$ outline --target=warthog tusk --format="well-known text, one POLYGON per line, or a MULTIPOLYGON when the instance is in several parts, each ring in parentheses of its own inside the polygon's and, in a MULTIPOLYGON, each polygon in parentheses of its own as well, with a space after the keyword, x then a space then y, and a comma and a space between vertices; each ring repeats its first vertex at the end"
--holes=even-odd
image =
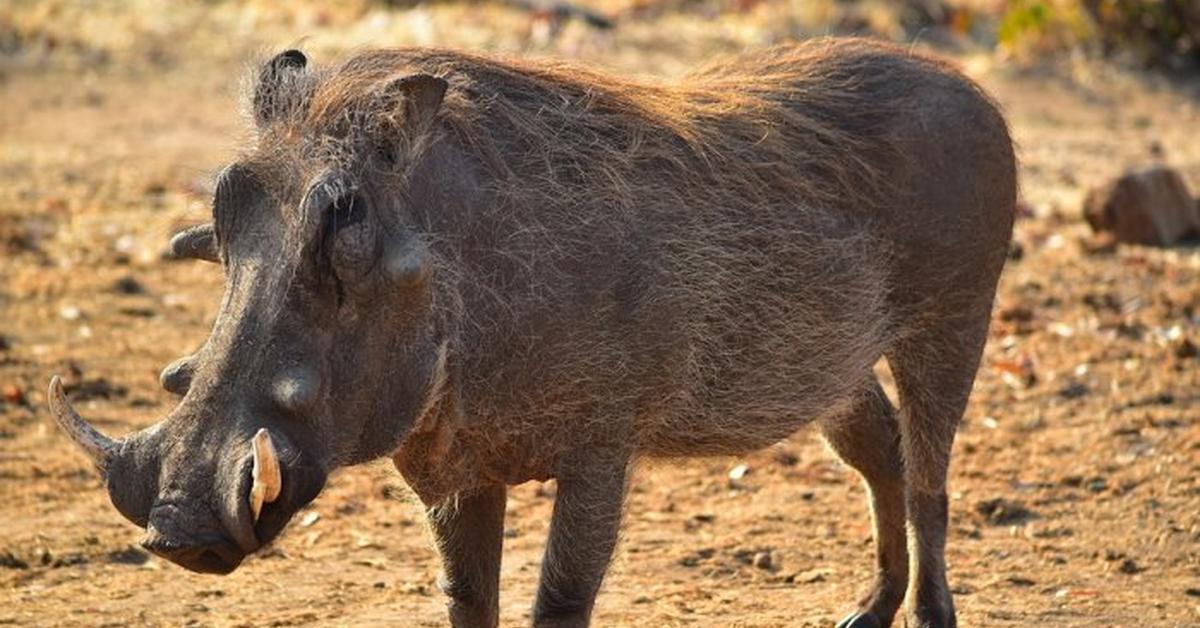
POLYGON ((266 428, 261 428, 255 435, 252 441, 253 451, 252 486, 250 494, 250 507, 254 520, 258 520, 263 504, 275 501, 280 495, 282 482, 280 467, 277 454, 269 432, 266 428))
POLYGON ((79 446, 103 473, 119 448, 119 442, 111 439, 99 432, 77 413, 71 406, 65 395, 61 380, 57 375, 52 377, 49 387, 49 406, 58 424, 77 446, 79 446))

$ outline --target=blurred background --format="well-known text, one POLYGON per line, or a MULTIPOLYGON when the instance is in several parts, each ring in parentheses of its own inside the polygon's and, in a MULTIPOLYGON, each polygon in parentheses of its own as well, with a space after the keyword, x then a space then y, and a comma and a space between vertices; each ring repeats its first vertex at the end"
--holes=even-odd
MULTIPOLYGON (((714 56, 826 35, 868 35, 950 58, 1000 100, 1019 147, 1022 192, 1015 237, 995 312, 992 335, 956 448, 952 479, 951 577, 963 626, 1184 626, 1200 624, 1200 206, 1200 2, 1133 0, 857 0, 452 0, 45 1, 5 0, 0 15, 0 625, 444 625, 443 602, 433 585, 438 565, 416 503, 386 463, 343 471, 275 547, 225 579, 188 574, 138 549, 139 533, 112 509, 96 475, 53 426, 44 406, 49 375, 61 373, 74 402, 103 428, 116 435, 156 422, 175 401, 157 386, 158 370, 199 345, 212 323, 223 280, 214 266, 163 260, 169 234, 206 218, 213 177, 246 138, 241 96, 246 75, 263 57, 286 47, 302 46, 315 63, 333 62, 365 46, 443 46, 504 55, 567 58, 624 75, 673 80, 714 56)), ((828 626, 851 607, 872 578, 870 527, 860 482, 808 433, 751 456, 644 467, 633 482, 625 536, 596 612, 597 626, 828 626)), ((526 625, 554 490, 553 483, 516 488, 509 502, 502 604, 503 625, 526 625)))

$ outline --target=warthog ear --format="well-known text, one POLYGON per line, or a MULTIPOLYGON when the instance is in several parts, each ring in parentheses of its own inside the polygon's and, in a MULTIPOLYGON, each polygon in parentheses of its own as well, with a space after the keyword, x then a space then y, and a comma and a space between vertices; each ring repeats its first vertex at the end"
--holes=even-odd
POLYGON ((384 89, 384 95, 393 109, 402 108, 403 112, 402 123, 410 135, 419 134, 429 128, 442 103, 448 84, 444 79, 426 74, 415 74, 392 80, 384 89))
POLYGON ((253 98, 254 113, 256 122, 260 126, 285 115, 301 104, 305 96, 294 89, 289 89, 290 85, 307 65, 307 57, 299 50, 291 49, 278 54, 265 64, 260 71, 253 98))

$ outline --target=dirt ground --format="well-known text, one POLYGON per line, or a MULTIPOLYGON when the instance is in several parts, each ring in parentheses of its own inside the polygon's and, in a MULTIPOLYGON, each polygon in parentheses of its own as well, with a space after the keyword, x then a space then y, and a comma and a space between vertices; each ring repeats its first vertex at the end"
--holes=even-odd
MULTIPOLYGON (((502 6, 451 3, 403 9, 354 2, 334 11, 309 2, 185 3, 167 12, 152 2, 132 2, 123 13, 112 3, 16 3, 0 9, 0 489, 0 625, 444 625, 443 600, 433 587, 438 564, 417 503, 385 463, 340 471, 273 548, 225 578, 190 574, 137 548, 140 533, 114 510, 92 468, 51 423, 44 391, 51 373, 64 375, 75 404, 108 433, 121 434, 156 422, 175 402, 157 383, 157 371, 203 341, 216 309, 223 277, 214 265, 162 261, 168 234, 207 215, 212 175, 233 156, 240 137, 239 78, 254 55, 301 41, 318 62, 367 44, 437 44, 513 53, 573 57, 619 71, 670 77, 714 54, 826 31, 814 3, 762 3, 714 18, 707 2, 694 11, 655 11, 649 2, 602 5, 627 17, 610 33, 569 22, 562 30, 502 6)), ((1023 204, 1012 259, 1004 275, 991 339, 956 447, 952 476, 950 570, 962 626, 1196 626, 1200 619, 1200 248, 1104 247, 1078 217, 1085 188, 1129 167, 1168 162, 1200 191, 1200 80, 1150 75, 1069 57, 1018 69, 993 53, 962 45, 948 49, 1004 106, 1020 147, 1023 204)), ((623 539, 594 614, 596 626, 831 626, 871 580, 871 538, 863 488, 811 433, 803 433, 747 458, 644 465, 633 479, 623 539), (769 569, 753 564, 768 551, 769 569)), ((508 507, 502 602, 503 625, 526 625, 554 491, 553 483, 513 488, 508 507)))

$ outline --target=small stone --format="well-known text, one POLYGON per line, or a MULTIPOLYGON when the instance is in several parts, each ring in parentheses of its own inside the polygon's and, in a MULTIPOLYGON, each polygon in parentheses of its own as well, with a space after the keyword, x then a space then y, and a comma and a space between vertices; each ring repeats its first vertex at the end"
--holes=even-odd
POLYGON ((794 582, 805 584, 823 582, 831 572, 826 568, 818 568, 800 572, 789 578, 794 582))
POLYGON ((996 498, 978 502, 975 507, 976 512, 985 517, 991 525, 1007 525, 1022 524, 1037 516, 1020 502, 1006 500, 1001 498, 996 498))
POLYGON ((781 449, 776 452, 775 457, 775 461, 782 466, 793 467, 799 463, 799 457, 793 452, 781 449))
POLYGON ((743 479, 749 472, 749 466, 742 462, 731 469, 728 474, 729 479, 735 481, 743 479))
POLYGON ((132 295, 136 295, 145 293, 145 289, 143 285, 134 278, 130 276, 124 276, 113 283, 113 290, 121 294, 132 295))
POLYGON ((753 563, 754 567, 764 570, 770 570, 773 566, 773 557, 771 551, 758 551, 753 558, 753 563))
POLYGON ((1183 360, 1197 357, 1200 353, 1196 344, 1187 338, 1182 338, 1173 343, 1173 351, 1176 358, 1183 360))
POLYGON ((130 546, 124 549, 116 550, 108 553, 107 558, 108 562, 116 564, 137 565, 143 565, 150 561, 150 556, 147 552, 136 546, 130 546))
POLYGON ((1072 382, 1059 390, 1059 395, 1065 399, 1077 399, 1085 396, 1090 392, 1087 386, 1078 382, 1072 382))
POLYGON ((1025 246, 1019 241, 1015 239, 1010 242, 1007 258, 1011 261, 1019 261, 1023 259, 1025 254, 1025 246))
POLYGON ((136 241, 132 235, 127 234, 119 237, 114 241, 114 249, 121 253, 129 254, 135 249, 136 241))
POLYGON ((28 562, 19 558, 10 551, 6 551, 0 554, 0 567, 11 569, 28 569, 29 565, 28 562))
POLYGON ((26 399, 22 389, 18 386, 14 384, 9 384, 4 387, 3 394, 3 399, 7 402, 14 405, 25 405, 26 399))
POLYGON ((1140 573, 1147 570, 1131 558, 1127 558, 1122 561, 1118 569, 1121 574, 1132 575, 1140 573))
POLYGON ((76 306, 68 305, 61 308, 59 313, 61 318, 68 321, 75 321, 82 317, 82 310, 76 306))

